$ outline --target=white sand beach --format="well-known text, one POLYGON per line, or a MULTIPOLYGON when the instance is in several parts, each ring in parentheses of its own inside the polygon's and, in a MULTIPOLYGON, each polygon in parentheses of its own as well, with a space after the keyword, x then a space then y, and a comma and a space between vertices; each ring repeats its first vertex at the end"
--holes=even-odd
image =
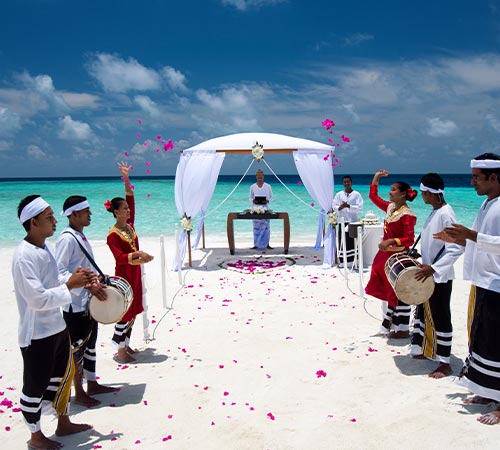
MULTIPOLYGON (((426 376, 437 364, 407 357, 408 340, 398 341, 376 336, 379 327, 380 301, 370 297, 365 301, 349 289, 359 292, 358 274, 350 273, 348 286, 339 269, 322 270, 322 252, 311 250, 307 243, 292 241, 287 262, 292 264, 262 273, 244 273, 219 267, 222 262, 261 254, 249 249, 250 242, 237 242, 236 256, 231 256, 222 237, 218 242, 207 236, 207 248, 193 251, 193 268, 182 270, 183 287, 179 285, 177 273, 167 273, 167 297, 172 309, 163 309, 159 240, 143 239, 140 247, 156 257, 146 268, 151 341, 144 343, 141 317, 137 318, 132 338, 132 345, 140 350, 135 363, 123 366, 114 361, 111 345, 112 325, 100 325, 97 368, 100 383, 121 387, 119 393, 99 395, 102 405, 89 409, 72 403, 70 410, 73 421, 92 423, 94 430, 58 439, 69 449, 295 449, 498 448, 500 426, 481 425, 475 418, 494 407, 462 404, 468 393, 451 383, 452 377, 434 381, 426 376)), ((0 282, 6 294, 0 300, 2 308, 0 390, 0 434, 3 449, 26 448, 29 432, 18 409, 22 378, 22 361, 17 342, 18 316, 10 270, 13 247, 1 250, 0 282)), ((452 302, 454 332, 452 366, 456 375, 467 352, 466 317, 469 283, 461 280, 462 262, 457 263, 452 302)), ((114 260, 104 242, 92 242, 96 260, 107 273, 114 273, 114 260)), ((42 428, 50 437, 57 424, 53 416, 43 416, 42 428)), ((264 255, 283 261, 282 249, 277 247, 264 255)), ((171 263, 174 245, 172 238, 167 241, 167 263, 171 263)))

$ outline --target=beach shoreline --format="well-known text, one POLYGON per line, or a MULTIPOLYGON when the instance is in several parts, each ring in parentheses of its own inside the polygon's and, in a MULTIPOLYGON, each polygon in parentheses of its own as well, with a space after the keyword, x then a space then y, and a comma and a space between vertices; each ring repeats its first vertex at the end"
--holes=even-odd
MULTIPOLYGON (((207 248, 193 250, 193 268, 184 267, 180 275, 185 286, 179 284, 178 273, 166 271, 168 309, 163 308, 159 238, 141 238, 141 248, 155 256, 155 261, 145 266, 150 340, 143 341, 142 318, 137 318, 131 344, 141 350, 135 363, 123 366, 114 361, 110 343, 112 325, 99 325, 97 371, 100 382, 120 387, 120 392, 98 396, 103 404, 91 409, 72 404, 69 413, 75 421, 92 423, 95 430, 58 439, 68 448, 134 449, 138 448, 215 449, 262 449, 401 448, 495 448, 500 435, 500 427, 481 425, 475 418, 492 407, 462 404, 467 392, 451 383, 451 378, 432 380, 426 376, 437 364, 432 362, 413 360, 407 356, 408 340, 396 341, 377 336, 381 302, 371 297, 364 299, 359 296, 359 276, 353 271, 346 282, 340 269, 322 269, 322 251, 312 250, 307 240, 293 240, 287 256, 279 247, 263 253, 248 249, 252 242, 237 240, 236 254, 231 257, 223 235, 207 240, 207 248), (253 274, 222 268, 221 264, 233 259, 258 260, 259 256, 288 264, 265 271, 256 270, 253 274)), ((1 300, 5 317, 3 331, 3 361, 0 380, 3 403, 0 419, 0 433, 6 448, 21 448, 28 438, 28 431, 17 409, 22 381, 22 364, 17 342, 17 311, 10 271, 13 247, 2 248, 0 278, 8 294, 1 300)), ((466 318, 469 284, 461 279, 463 257, 457 262, 452 301, 454 335, 451 364, 456 376, 467 353, 466 318)), ((104 241, 92 241, 94 255, 104 272, 113 274, 114 260, 104 241)), ((175 248, 173 239, 166 239, 166 267, 170 268, 175 248)), ((56 423, 52 416, 43 416, 42 427, 50 436, 56 423)), ((364 270, 364 283, 368 281, 370 271, 364 270)))

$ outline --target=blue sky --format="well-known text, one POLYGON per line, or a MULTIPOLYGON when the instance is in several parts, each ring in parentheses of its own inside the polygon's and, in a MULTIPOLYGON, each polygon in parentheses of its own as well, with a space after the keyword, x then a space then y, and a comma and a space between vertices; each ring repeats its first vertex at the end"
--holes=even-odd
MULTIPOLYGON (((239 132, 257 131, 281 133, 329 143, 321 122, 327 117, 334 119, 336 142, 343 133, 352 140, 337 150, 341 163, 338 173, 370 173, 381 168, 400 173, 467 172, 470 158, 487 150, 500 153, 500 0, 359 1, 235 0, 139 0, 14 0, 0 6, 0 178, 116 175, 117 160, 129 159, 138 175, 174 175, 179 151, 209 138, 239 132), (174 150, 156 152, 158 138, 174 141, 174 150)), ((249 161, 227 156, 222 173, 241 174, 249 161)), ((290 155, 269 161, 280 173, 295 173, 290 155)))

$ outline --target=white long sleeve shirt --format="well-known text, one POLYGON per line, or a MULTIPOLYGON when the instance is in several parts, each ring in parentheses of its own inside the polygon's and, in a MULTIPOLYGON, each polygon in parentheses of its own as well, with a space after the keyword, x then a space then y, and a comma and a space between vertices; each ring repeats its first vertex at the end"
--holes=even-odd
POLYGON ((337 213, 339 221, 343 217, 345 222, 348 223, 357 222, 359 217, 359 213, 363 210, 363 200, 361 195, 357 190, 353 190, 348 194, 344 189, 336 194, 334 198, 332 203, 332 207, 337 213), (347 202, 349 204, 349 208, 344 208, 341 210, 338 209, 343 202, 347 202))
MULTIPOLYGON (((68 226, 63 231, 56 241, 56 258, 59 272, 65 282, 78 267, 89 268, 94 271, 96 271, 77 243, 74 236, 76 236, 78 240, 84 247, 92 258, 94 257, 91 247, 85 236, 68 226)), ((89 297, 89 291, 83 287, 82 288, 72 289, 71 294, 72 300, 71 304, 72 312, 79 312, 86 311, 89 297)), ((68 313, 70 305, 66 305, 63 309, 68 313)))
POLYGON ((18 332, 18 340, 20 347, 26 347, 30 345, 32 339, 41 339, 59 333, 65 329, 66 325, 60 309, 71 302, 70 292, 59 275, 53 250, 46 244, 44 248, 37 247, 23 240, 14 253, 12 264, 12 272, 16 297, 20 318, 18 332))
POLYGON ((422 262, 432 267, 435 271, 433 276, 436 283, 444 283, 455 278, 453 265, 463 252, 463 247, 457 244, 445 243, 443 241, 433 238, 433 235, 456 222, 455 214, 451 206, 447 204, 440 208, 432 211, 423 226, 421 237, 421 246, 422 262), (435 258, 444 244, 445 250, 436 262, 432 263, 435 258))
MULTIPOLYGON (((270 185, 264 182, 262 187, 260 187, 255 183, 251 185, 249 199, 253 206, 253 201, 255 197, 266 197, 266 198, 270 203, 272 201, 273 197, 272 189, 270 185)), ((268 205, 259 205, 267 209, 268 205)))
POLYGON ((474 222, 472 228, 478 232, 477 237, 477 242, 467 240, 466 244, 464 262, 464 279, 470 280, 473 285, 500 293, 500 197, 497 197, 491 201, 485 200, 482 205, 474 222))

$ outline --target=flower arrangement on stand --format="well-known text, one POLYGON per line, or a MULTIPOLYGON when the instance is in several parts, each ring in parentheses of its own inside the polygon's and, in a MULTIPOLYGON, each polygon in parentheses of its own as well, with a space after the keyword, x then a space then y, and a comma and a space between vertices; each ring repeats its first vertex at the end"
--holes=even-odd
POLYGON ((252 154, 255 159, 259 162, 260 162, 260 160, 264 158, 264 153, 263 146, 256 142, 254 146, 252 148, 252 154))
POLYGON ((182 229, 189 233, 192 231, 193 227, 193 226, 191 218, 184 214, 180 219, 182 229))
POLYGON ((327 212, 326 217, 328 221, 328 223, 334 227, 338 224, 338 217, 336 213, 333 209, 332 209, 327 212))
POLYGON ((265 214, 266 212, 270 212, 267 209, 262 206, 258 205, 253 205, 251 209, 250 210, 250 214, 265 214))

